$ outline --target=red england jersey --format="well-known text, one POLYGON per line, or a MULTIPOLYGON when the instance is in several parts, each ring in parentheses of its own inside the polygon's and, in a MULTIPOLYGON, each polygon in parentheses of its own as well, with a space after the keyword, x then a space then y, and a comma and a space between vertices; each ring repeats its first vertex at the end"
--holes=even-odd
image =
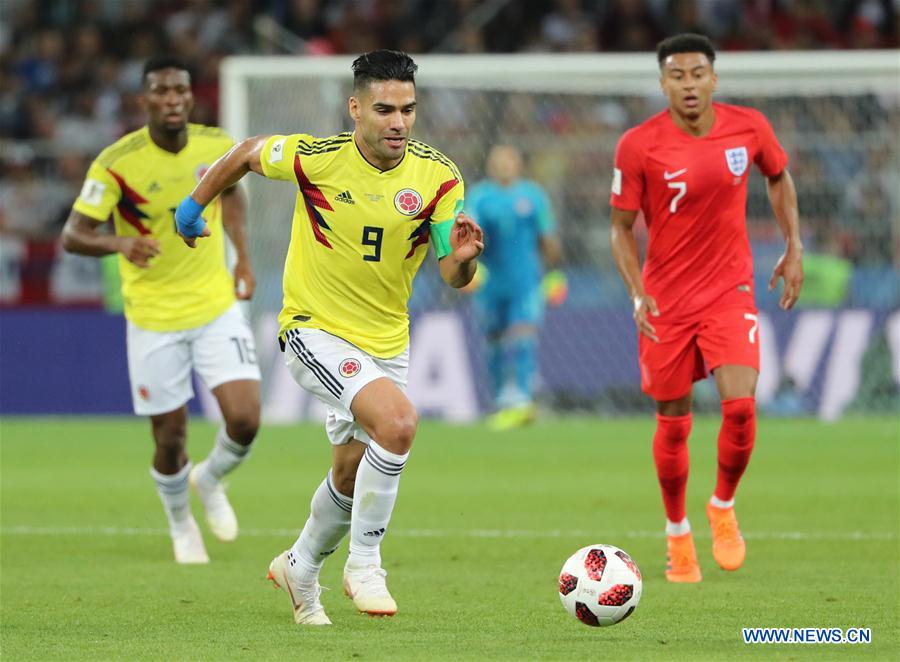
POLYGON ((711 131, 704 137, 693 137, 678 127, 666 109, 626 132, 617 145, 610 203, 615 208, 643 212, 649 233, 647 252, 643 267, 643 282, 647 293, 656 299, 662 316, 672 321, 696 316, 731 289, 746 286, 752 292, 752 256, 746 229, 747 181, 751 162, 767 177, 781 173, 787 165, 787 157, 766 118, 754 109, 714 102, 715 118, 711 131))

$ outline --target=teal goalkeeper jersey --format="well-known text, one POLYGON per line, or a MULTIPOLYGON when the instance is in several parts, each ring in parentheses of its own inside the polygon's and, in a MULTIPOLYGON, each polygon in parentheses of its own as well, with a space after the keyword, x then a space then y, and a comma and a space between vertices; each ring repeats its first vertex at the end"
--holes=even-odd
POLYGON ((484 180, 473 187, 467 196, 466 210, 481 226, 485 234, 485 251, 479 259, 486 267, 489 275, 485 287, 495 292, 512 294, 538 286, 542 275, 542 258, 540 248, 540 238, 555 231, 556 224, 548 197, 540 186, 528 180, 518 180, 506 188, 491 180, 484 180))

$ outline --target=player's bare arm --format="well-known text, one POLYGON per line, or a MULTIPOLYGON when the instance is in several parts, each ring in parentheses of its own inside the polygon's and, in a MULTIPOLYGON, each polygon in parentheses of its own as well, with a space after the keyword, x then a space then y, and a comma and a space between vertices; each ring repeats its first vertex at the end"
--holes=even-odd
POLYGON ((773 271, 769 284, 769 290, 774 289, 779 279, 783 279, 784 286, 779 304, 785 311, 792 308, 799 296, 803 281, 803 268, 802 264, 803 248, 799 228, 799 214, 796 190, 790 172, 786 169, 776 176, 767 178, 767 192, 776 219, 784 237, 786 246, 773 271))
POLYGON ((222 195, 222 219, 224 231, 230 239, 235 249, 236 261, 234 268, 234 277, 235 295, 240 300, 251 300, 255 287, 255 280, 247 243, 246 226, 246 197, 240 187, 236 185, 224 191, 222 195))
POLYGON ((180 234, 188 246, 195 247, 197 238, 209 236, 209 230, 201 216, 203 208, 224 191, 232 187, 250 171, 262 174, 261 155, 263 147, 269 136, 256 136, 244 140, 237 144, 211 166, 189 196, 181 203, 176 211, 176 221, 180 234))
POLYGON ((62 232, 62 245, 67 252, 96 257, 117 253, 121 253, 129 262, 141 268, 149 268, 149 260, 160 253, 160 248, 157 240, 144 236, 121 236, 99 232, 100 227, 103 223, 74 210, 70 213, 62 232))
POLYGON ((610 237, 612 253, 618 270, 633 303, 633 317, 639 331, 655 342, 659 342, 655 329, 648 319, 648 315, 659 316, 659 311, 654 298, 646 294, 643 286, 636 240, 633 231, 633 227, 638 212, 612 207, 611 218, 611 233, 610 237))
POLYGON ((471 218, 463 213, 459 213, 456 218, 450 234, 451 253, 440 260, 439 265, 441 275, 446 284, 458 289, 468 285, 474 277, 477 267, 477 257, 483 252, 484 246, 483 232, 480 226, 471 218))

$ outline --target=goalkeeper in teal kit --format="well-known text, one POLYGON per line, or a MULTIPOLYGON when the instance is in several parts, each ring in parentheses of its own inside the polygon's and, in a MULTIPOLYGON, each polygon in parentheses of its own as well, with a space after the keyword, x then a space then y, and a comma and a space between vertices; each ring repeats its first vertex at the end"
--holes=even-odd
POLYGON ((543 317, 545 299, 552 305, 558 305, 565 297, 565 279, 559 271, 544 272, 558 265, 560 258, 560 245, 555 233, 555 220, 547 194, 535 183, 521 178, 522 160, 518 149, 508 145, 495 145, 489 154, 486 167, 488 178, 475 186, 467 195, 466 210, 482 227, 485 237, 485 247, 475 279, 469 289, 475 291, 475 306, 479 322, 486 338, 493 399, 496 410, 489 422, 494 429, 507 429, 530 423, 535 417, 534 393, 538 374, 537 350, 539 326, 543 317))

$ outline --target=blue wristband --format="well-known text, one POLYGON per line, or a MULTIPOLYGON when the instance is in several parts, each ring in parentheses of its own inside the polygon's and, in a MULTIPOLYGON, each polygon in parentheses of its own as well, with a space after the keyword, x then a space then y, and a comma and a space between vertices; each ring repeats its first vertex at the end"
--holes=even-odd
POLYGON ((177 207, 175 213, 175 220, 178 231, 182 236, 189 238, 195 238, 201 234, 206 224, 201 215, 205 207, 194 200, 192 197, 188 196, 177 207))

